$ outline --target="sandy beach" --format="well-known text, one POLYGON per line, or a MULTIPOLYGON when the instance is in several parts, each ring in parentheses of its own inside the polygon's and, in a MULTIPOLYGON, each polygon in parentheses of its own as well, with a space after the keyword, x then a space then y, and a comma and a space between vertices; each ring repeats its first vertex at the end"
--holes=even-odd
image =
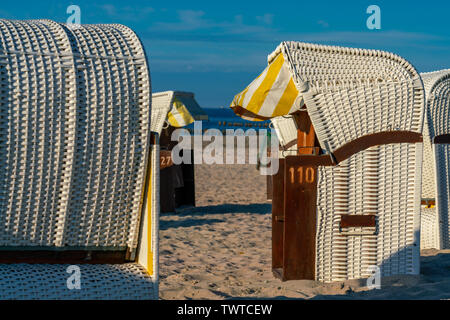
POLYGON ((429 250, 421 252, 421 276, 384 278, 381 290, 367 290, 365 280, 356 280, 327 284, 304 280, 283 282, 273 277, 271 269, 271 203, 266 201, 266 177, 260 176, 254 165, 197 165, 195 169, 196 173, 196 191, 197 207, 181 210, 174 214, 162 214, 160 228, 160 299, 242 299, 246 298, 309 299, 450 299, 450 250, 444 251, 429 250))

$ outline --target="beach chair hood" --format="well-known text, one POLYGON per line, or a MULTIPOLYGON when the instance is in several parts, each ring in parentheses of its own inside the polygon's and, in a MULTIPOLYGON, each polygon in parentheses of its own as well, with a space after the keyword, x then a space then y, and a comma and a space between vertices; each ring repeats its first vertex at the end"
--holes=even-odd
POLYGON ((263 120, 291 114, 305 107, 313 124, 322 149, 331 153, 348 143, 365 136, 385 132, 410 132, 421 134, 423 111, 420 107, 424 101, 422 80, 414 67, 402 58, 396 55, 382 51, 347 48, 309 44, 300 42, 282 42, 268 58, 268 68, 244 90, 235 97, 231 105, 236 114, 249 120, 263 120), (396 98, 403 96, 406 89, 409 93, 408 98, 415 102, 405 106, 402 99, 396 98), (364 101, 365 90, 371 96, 371 100, 364 101))
POLYGON ((174 127, 183 127, 189 125, 195 121, 208 120, 208 115, 204 112, 195 99, 194 94, 189 92, 173 91, 154 93, 152 96, 154 107, 152 111, 152 131, 159 132, 160 134, 167 120, 167 123, 174 127))
POLYGON ((450 248, 450 218, 449 214, 450 202, 450 187, 449 168, 448 164, 450 159, 450 70, 439 71, 421 74, 424 84, 426 94, 425 119, 425 124, 423 129, 424 141, 423 175, 422 200, 422 234, 421 247, 424 249, 430 248, 441 249, 446 249, 450 248))
POLYGON ((299 110, 303 105, 302 96, 296 86, 293 79, 292 74, 289 69, 289 65, 284 56, 281 52, 276 52, 275 56, 269 59, 269 65, 245 90, 236 95, 232 102, 231 107, 236 114, 247 120, 254 121, 264 121, 279 116, 290 114, 299 110))

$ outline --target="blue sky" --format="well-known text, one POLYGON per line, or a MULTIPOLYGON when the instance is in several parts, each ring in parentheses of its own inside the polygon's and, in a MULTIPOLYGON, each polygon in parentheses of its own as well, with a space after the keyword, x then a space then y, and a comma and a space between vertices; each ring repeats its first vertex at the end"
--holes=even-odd
POLYGON ((281 41, 290 40, 386 50, 399 54, 409 60, 420 72, 450 68, 450 29, 449 25, 450 5, 449 1, 327 1, 242 1, 161 1, 117 1, 113 0, 69 1, 54 0, 50 1, 14 1, 2 2, 0 17, 12 19, 24 19, 47 18, 62 22, 67 20, 66 8, 73 3, 81 7, 81 23, 122 23, 134 29, 143 40, 150 62, 153 92, 173 89, 195 92, 198 102, 205 107, 228 106, 234 95, 243 89, 264 69, 267 63, 267 57, 281 41), (367 15, 366 10, 371 3, 381 7, 381 30, 368 30, 366 26, 367 15))

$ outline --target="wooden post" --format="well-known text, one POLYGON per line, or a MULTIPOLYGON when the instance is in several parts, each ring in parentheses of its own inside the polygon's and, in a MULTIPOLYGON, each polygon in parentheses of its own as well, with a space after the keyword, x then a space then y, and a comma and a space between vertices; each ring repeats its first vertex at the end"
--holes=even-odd
POLYGON ((279 169, 277 173, 273 177, 273 183, 272 214, 272 267, 274 271, 278 273, 277 276, 280 277, 283 271, 277 269, 283 269, 283 265, 284 219, 284 171, 285 159, 280 159, 279 164, 279 169))
POLYGON ((283 251, 283 267, 282 280, 315 279, 315 269, 316 211, 317 189, 317 166, 302 165, 301 161, 297 161, 299 157, 287 157, 285 162, 284 173, 284 228, 283 251))
POLYGON ((313 126, 307 112, 299 112, 293 115, 298 127, 297 136, 297 144, 298 148, 296 157, 289 157, 280 160, 279 172, 273 176, 272 225, 272 266, 274 274, 284 280, 315 279, 316 204, 317 198, 317 184, 318 166, 312 163, 304 160, 309 159, 313 160, 320 150, 313 126))
POLYGON ((297 151, 298 155, 302 155, 315 154, 317 151, 318 143, 315 135, 315 131, 309 116, 306 111, 304 112, 299 112, 293 115, 298 127, 297 132, 297 145, 298 149, 297 151))

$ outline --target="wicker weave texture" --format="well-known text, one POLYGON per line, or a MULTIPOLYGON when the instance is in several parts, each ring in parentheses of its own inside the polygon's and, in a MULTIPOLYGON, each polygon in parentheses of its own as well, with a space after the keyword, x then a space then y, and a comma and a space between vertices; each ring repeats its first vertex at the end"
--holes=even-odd
POLYGON ((423 176, 423 189, 422 198, 434 198, 436 189, 434 166, 434 157, 432 153, 432 141, 434 137, 438 135, 450 133, 450 123, 447 111, 450 106, 450 70, 439 71, 421 74, 426 92, 426 101, 425 124, 423 129, 424 141, 424 153, 423 176))
POLYGON ((71 168, 74 138, 76 106, 76 75, 73 56, 63 56, 71 51, 70 42, 63 28, 53 23, 34 23, 15 21, 0 20, 0 52, 1 56, 0 69, 1 84, 0 105, 0 140, 0 166, 1 170, 0 197, 0 246, 27 245, 53 245, 61 241, 64 223, 64 216, 70 192, 71 168), (36 54, 24 54, 29 51, 36 54))
POLYGON ((0 246, 91 247, 135 248, 137 244, 140 204, 149 147, 150 123, 150 78, 144 50, 137 36, 128 28, 118 25, 85 25, 72 29, 48 20, 30 21, 18 21, 0 20, 0 71, 1 83, 0 106, 0 137, 1 141, 0 158, 1 178, 0 203, 0 246))
POLYGON ((424 122, 423 136, 424 144, 424 150, 422 172, 422 198, 429 199, 434 199, 436 196, 435 159, 432 143, 431 144, 432 139, 429 128, 430 122, 426 114, 424 122))
POLYGON ((421 232, 420 249, 433 249, 440 248, 440 240, 439 236, 440 234, 439 230, 440 226, 439 222, 439 218, 436 212, 436 208, 421 208, 421 232))
POLYGON ((144 269, 138 265, 132 263, 117 265, 79 265, 80 270, 80 289, 68 289, 67 282, 73 283, 71 277, 74 273, 68 269, 70 265, 54 264, 0 264, 0 300, 140 300, 155 299, 155 285, 144 269))
POLYGON ((440 246, 436 249, 450 249, 450 212, 449 214, 450 206, 450 145, 445 144, 435 144, 434 146, 435 156, 437 184, 436 210, 439 221, 439 232, 440 246))
POLYGON ((269 57, 269 61, 282 51, 289 64, 296 86, 303 95, 307 109, 322 148, 329 151, 333 151, 357 138, 373 133, 397 130, 422 132, 424 95, 422 82, 419 75, 413 66, 399 56, 381 51, 326 46, 294 42, 283 42, 269 57))
POLYGON ((421 74, 424 83, 426 94, 426 119, 423 132, 424 138, 423 185, 422 192, 422 198, 436 199, 436 217, 432 218, 430 210, 423 208, 422 228, 423 248, 450 249, 450 217, 449 213, 450 207, 450 196, 449 191, 450 175, 449 170, 450 162, 450 149, 448 145, 442 144, 433 145, 432 143, 434 138, 439 135, 450 134, 450 70, 443 70, 434 72, 421 74))
POLYGON ((167 115, 171 108, 174 95, 174 91, 167 91, 165 92, 155 93, 152 95, 152 99, 151 130, 156 133, 161 134, 163 128, 166 122, 167 115))
POLYGON ((377 146, 358 153, 335 167, 322 167, 320 171, 317 207, 318 211, 316 274, 317 280, 327 282, 368 277, 371 273, 369 266, 379 266, 383 276, 406 274, 419 274, 419 230, 420 208, 416 198, 420 193, 420 169, 422 158, 422 144, 406 144, 402 143, 377 146), (377 228, 357 228, 343 232, 339 223, 342 215, 376 215, 377 228), (356 234, 349 236, 349 232, 356 234))

